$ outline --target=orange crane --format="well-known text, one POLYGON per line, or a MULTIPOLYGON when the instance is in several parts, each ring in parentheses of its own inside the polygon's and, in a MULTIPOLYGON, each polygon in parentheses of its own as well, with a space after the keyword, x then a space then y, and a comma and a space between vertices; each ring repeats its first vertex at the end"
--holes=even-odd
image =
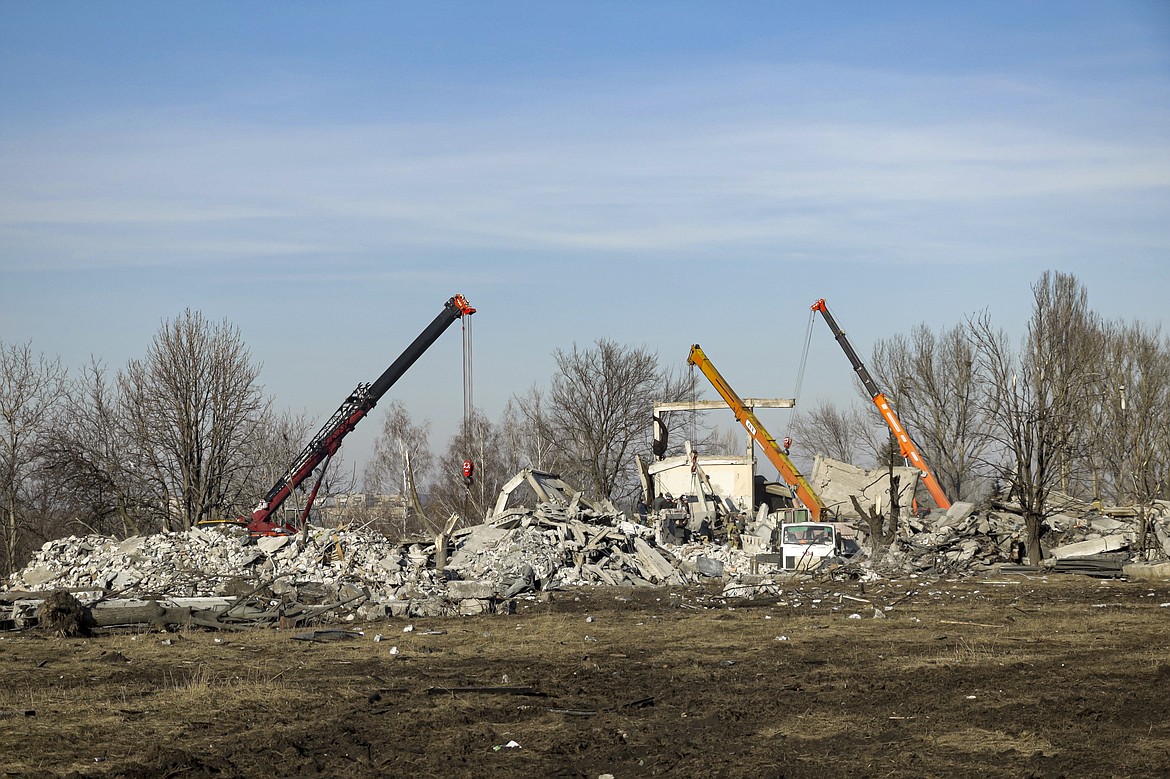
POLYGON ((825 505, 793 463, 740 397, 730 386, 709 360, 698 344, 691 347, 687 363, 699 368, 712 384, 733 412, 736 418, 760 446, 770 461, 777 469, 782 478, 792 487, 797 496, 808 510, 813 520, 818 521, 825 510, 825 505))
POLYGON ((811 305, 812 312, 820 312, 853 366, 855 372, 862 382, 899 444, 901 455, 920 471, 923 482, 938 507, 945 510, 950 508, 951 503, 904 426, 899 420, 886 396, 879 388, 829 311, 824 298, 811 305))

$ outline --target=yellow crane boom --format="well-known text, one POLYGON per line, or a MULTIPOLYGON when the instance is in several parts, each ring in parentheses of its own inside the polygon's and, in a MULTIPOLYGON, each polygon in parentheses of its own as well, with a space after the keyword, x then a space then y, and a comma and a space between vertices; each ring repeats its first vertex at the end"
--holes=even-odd
POLYGON ((740 397, 730 386, 707 357, 698 344, 691 347, 687 363, 699 368, 732 410, 736 418, 760 446, 770 461, 777 469, 782 478, 791 486, 800 500, 809 511, 813 521, 819 520, 826 507, 808 482, 740 397))

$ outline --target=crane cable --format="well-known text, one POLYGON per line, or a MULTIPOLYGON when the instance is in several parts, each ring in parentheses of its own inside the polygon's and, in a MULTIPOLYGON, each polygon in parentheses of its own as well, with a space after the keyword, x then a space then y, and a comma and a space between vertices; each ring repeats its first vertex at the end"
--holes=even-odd
POLYGON ((465 439, 470 455, 463 462, 462 472, 466 486, 470 490, 474 468, 474 447, 472 426, 474 406, 473 389, 473 353, 472 324, 470 315, 461 317, 462 336, 464 421, 463 426, 465 439))
POLYGON ((800 402, 800 397, 810 348, 815 310, 810 309, 809 317, 805 335, 803 348, 799 365, 794 396, 794 410, 789 422, 789 426, 794 426, 801 409, 800 402))
POLYGON ((462 321, 463 375, 464 426, 469 433, 473 407, 473 365, 472 361, 473 353, 471 317, 462 317, 462 321))

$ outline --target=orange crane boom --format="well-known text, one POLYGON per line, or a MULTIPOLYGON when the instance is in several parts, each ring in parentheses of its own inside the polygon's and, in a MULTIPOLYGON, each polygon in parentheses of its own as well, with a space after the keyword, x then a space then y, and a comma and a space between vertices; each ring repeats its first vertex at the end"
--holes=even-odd
POLYGON ((698 367, 708 379, 733 412, 736 418, 760 446, 770 461, 777 469, 782 478, 793 488, 797 496, 809 511, 813 521, 819 520, 825 505, 793 463, 748 407, 712 364, 698 344, 691 346, 687 364, 698 367))
POLYGON ((904 426, 899 420, 886 396, 879 388, 829 311, 823 297, 811 306, 812 311, 821 313, 852 365, 855 372, 862 382, 899 444, 901 455, 920 471, 923 482, 938 507, 945 510, 950 508, 951 503, 904 426))

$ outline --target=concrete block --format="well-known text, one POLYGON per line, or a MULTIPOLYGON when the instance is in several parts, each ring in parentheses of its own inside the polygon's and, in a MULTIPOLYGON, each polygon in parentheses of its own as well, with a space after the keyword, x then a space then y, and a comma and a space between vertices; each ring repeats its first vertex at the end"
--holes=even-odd
POLYGON ((460 601, 458 607, 459 615, 468 616, 473 616, 491 612, 491 605, 489 601, 481 599, 468 598, 460 601))
POLYGON ((1133 579, 1140 580, 1170 580, 1170 563, 1160 563, 1158 564, 1132 564, 1124 565, 1122 569, 1123 574, 1133 579))
POLYGON ((457 539, 456 546, 457 551, 469 554, 494 548, 508 532, 507 530, 487 525, 479 525, 467 530, 467 534, 457 539))
POLYGON ((141 580, 142 576, 138 571, 132 570, 128 570, 117 573, 112 582, 112 589, 121 591, 129 588, 141 580))
POLYGON ((22 575, 23 581, 29 586, 39 586, 47 583, 55 579, 61 574, 53 571, 47 568, 36 568, 25 571, 22 575))
POLYGON ((129 554, 137 550, 142 546, 146 539, 142 536, 133 536, 124 540, 115 547, 115 551, 120 554, 129 554))
POLYGON ((1105 533, 1110 533, 1131 528, 1131 524, 1108 517, 1100 516, 1096 516, 1089 519, 1089 525, 1094 531, 1105 533))
POLYGON ((411 603, 409 601, 395 600, 390 601, 385 604, 387 612, 391 618, 404 618, 409 616, 411 603))
POLYGON ((724 570, 724 564, 718 560, 713 559, 705 556, 700 556, 695 559, 695 565, 698 573, 705 576, 715 578, 722 577, 724 570))
POLYGON ((950 526, 957 526, 971 515, 975 507, 973 503, 962 501, 955 501, 944 515, 942 520, 939 524, 950 526))
POLYGON ((356 612, 358 619, 367 622, 375 622, 384 620, 391 615, 387 605, 383 603, 368 603, 359 607, 356 612))
POLYGON ((412 602, 409 611, 410 616, 415 617, 441 617, 449 615, 449 605, 444 601, 437 598, 431 598, 412 602))
POLYGON ((484 580, 456 580, 447 582, 447 594, 450 599, 454 600, 477 599, 485 599, 493 597, 495 593, 495 588, 493 582, 484 580))
POLYGON ((264 552, 270 555, 281 549, 292 540, 292 536, 270 536, 259 538, 256 542, 256 546, 264 552))
POLYGON ((1064 559, 1072 557, 1080 557, 1094 555, 1123 549, 1127 547, 1129 542, 1127 536, 1123 534, 1115 534, 1109 536, 1065 545, 1051 549, 1048 553, 1050 557, 1057 559, 1064 559))

